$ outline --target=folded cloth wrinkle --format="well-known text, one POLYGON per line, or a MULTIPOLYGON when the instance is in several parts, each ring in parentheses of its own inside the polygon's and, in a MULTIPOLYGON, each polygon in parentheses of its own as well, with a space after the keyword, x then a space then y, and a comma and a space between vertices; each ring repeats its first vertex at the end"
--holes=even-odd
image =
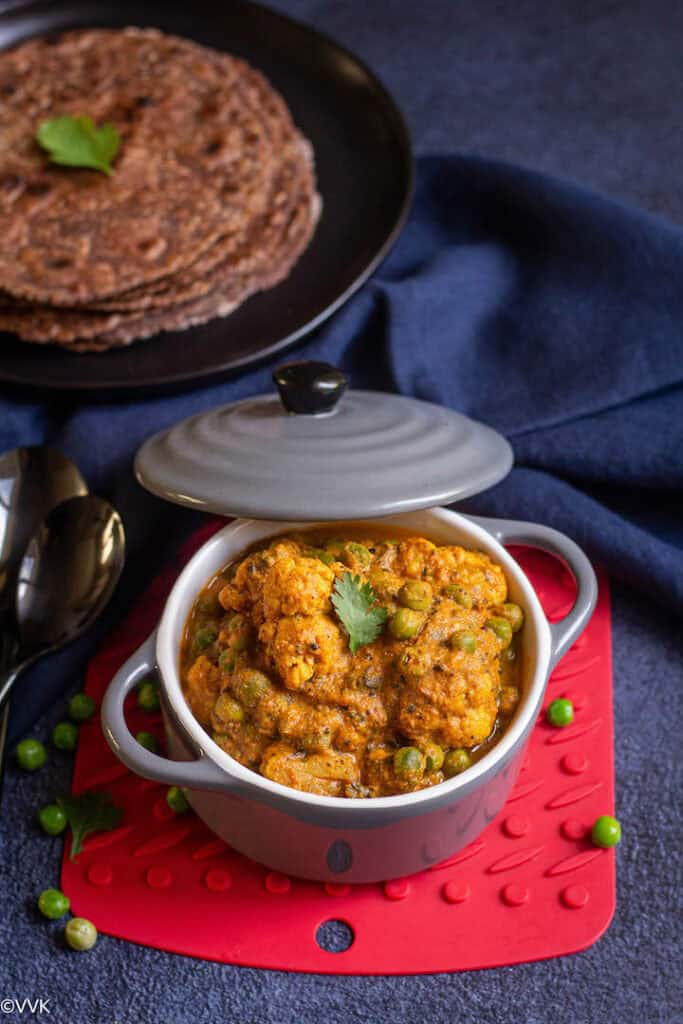
MULTIPOLYGON (((510 164, 465 155, 419 159, 414 207, 400 239, 374 277, 339 313, 292 353, 291 358, 323 359, 344 368, 355 387, 401 392, 456 408, 499 429, 512 440, 518 464, 508 479, 463 506, 479 513, 541 521, 569 533, 617 577, 683 614, 683 526, 677 531, 672 506, 683 507, 683 231, 658 218, 562 180, 510 164), (638 509, 632 494, 645 495, 638 509)), ((132 480, 133 454, 146 437, 188 415, 272 388, 270 363, 230 381, 180 395, 94 404, 67 400, 40 403, 3 392, 0 449, 41 441, 59 447, 79 464, 93 488, 113 499, 124 513, 131 553, 124 583, 131 595, 158 566, 156 561, 198 523, 196 515, 174 509, 144 493, 132 480)), ((93 644, 88 638, 45 668, 35 698, 15 712, 14 732, 22 731, 69 684, 93 644)))

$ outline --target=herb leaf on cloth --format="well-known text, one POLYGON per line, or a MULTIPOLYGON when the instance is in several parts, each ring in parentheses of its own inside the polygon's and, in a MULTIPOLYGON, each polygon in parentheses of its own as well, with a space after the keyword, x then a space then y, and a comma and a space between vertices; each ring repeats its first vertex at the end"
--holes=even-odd
POLYGON ((119 825, 123 814, 123 810, 113 804, 109 793, 97 791, 89 791, 77 796, 59 796, 56 801, 66 814, 72 833, 70 859, 74 860, 81 851, 85 838, 91 833, 97 831, 111 831, 119 825))
POLYGON ((48 153, 51 161, 61 165, 96 169, 108 175, 112 173, 111 164, 119 149, 120 143, 120 134, 110 122, 97 127, 91 117, 63 115, 59 117, 43 121, 36 132, 36 140, 48 153))
POLYGON ((369 582, 361 583, 360 577, 347 572, 342 578, 336 580, 331 599, 336 613, 348 634, 351 653, 355 654, 360 646, 373 642, 380 634, 387 618, 387 610, 377 605, 378 597, 369 582))

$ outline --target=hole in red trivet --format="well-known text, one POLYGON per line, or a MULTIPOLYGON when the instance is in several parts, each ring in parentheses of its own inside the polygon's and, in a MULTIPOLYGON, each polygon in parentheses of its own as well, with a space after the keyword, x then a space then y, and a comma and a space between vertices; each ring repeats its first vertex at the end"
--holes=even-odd
POLYGON ((332 953, 341 953, 349 949, 355 938, 353 929, 345 922, 337 919, 332 919, 322 923, 317 930, 315 938, 318 945, 322 950, 332 953))

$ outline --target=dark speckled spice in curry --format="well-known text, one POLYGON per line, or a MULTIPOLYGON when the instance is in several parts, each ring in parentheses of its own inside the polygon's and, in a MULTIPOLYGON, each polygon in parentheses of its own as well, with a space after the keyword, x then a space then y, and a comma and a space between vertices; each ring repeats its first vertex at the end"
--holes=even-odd
POLYGON ((400 794, 438 784, 472 765, 500 738, 517 706, 520 694, 519 632, 523 627, 523 611, 509 600, 504 570, 483 553, 393 531, 368 537, 351 526, 335 537, 320 531, 286 535, 271 539, 228 564, 198 595, 186 624, 180 655, 184 693, 195 716, 222 749, 248 768, 289 787, 321 795, 361 798, 400 794), (332 602, 340 582, 370 583, 370 609, 385 609, 378 636, 351 653, 350 637, 332 602))

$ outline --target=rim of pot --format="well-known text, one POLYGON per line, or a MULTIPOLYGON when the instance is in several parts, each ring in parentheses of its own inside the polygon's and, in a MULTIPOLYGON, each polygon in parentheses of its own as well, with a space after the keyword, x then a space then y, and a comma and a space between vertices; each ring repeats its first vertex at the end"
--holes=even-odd
POLYGON ((492 555, 504 570, 509 583, 512 578, 523 597, 525 624, 533 623, 533 638, 525 638, 525 658, 534 653, 536 661, 531 678, 526 680, 519 708, 502 736, 483 757, 463 773, 441 783, 405 794, 357 799, 319 795, 297 790, 271 780, 246 767, 221 749, 195 718, 186 700, 180 683, 179 646, 189 609, 201 588, 230 556, 228 552, 214 570, 199 572, 200 567, 215 560, 214 556, 225 548, 226 538, 238 540, 239 534, 256 529, 262 532, 262 538, 255 537, 243 544, 230 544, 236 554, 259 539, 297 530, 327 527, 330 523, 279 522, 242 519, 234 520, 219 531, 198 550, 180 574, 166 602, 158 628, 156 651, 162 686, 178 722, 198 747, 231 778, 299 804, 356 811, 381 810, 424 804, 456 795, 459 790, 468 790, 487 777, 499 762, 505 762, 528 731, 538 712, 546 684, 551 651, 551 637, 549 625, 535 592, 525 574, 500 543, 482 528, 452 510, 437 508, 357 522, 369 526, 380 523, 400 525, 402 520, 427 516, 446 526, 455 523, 473 540, 474 546, 492 555), (187 606, 188 589, 191 601, 187 606))

